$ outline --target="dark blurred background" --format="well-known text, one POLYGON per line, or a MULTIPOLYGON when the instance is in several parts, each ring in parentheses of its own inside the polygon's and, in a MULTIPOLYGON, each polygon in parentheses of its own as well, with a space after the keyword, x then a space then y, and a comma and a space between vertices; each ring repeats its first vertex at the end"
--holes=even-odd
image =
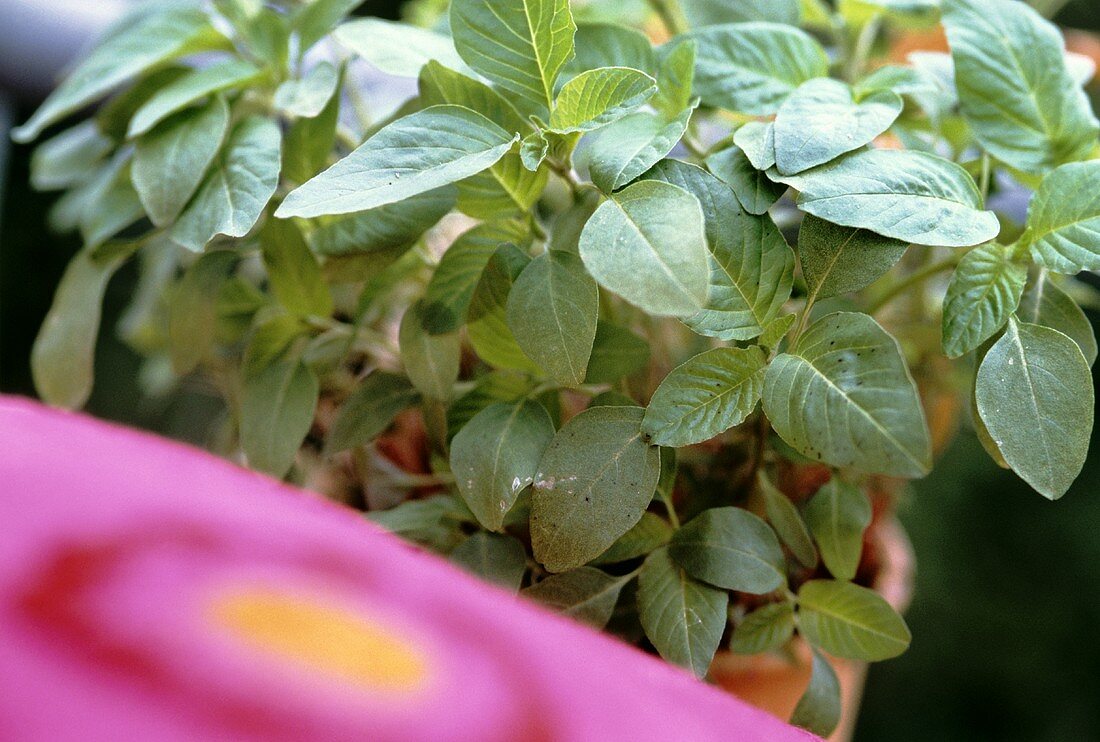
MULTIPOLYGON (((856 738, 862 741, 1025 740, 1031 742, 1100 740, 1100 441, 1096 435, 1084 474, 1061 501, 1051 504, 990 462, 973 436, 963 432, 930 478, 916 483, 900 514, 919 556, 916 596, 908 618, 915 639, 903 657, 871 668, 856 738)), ((52 235, 45 227, 45 214, 55 197, 28 189, 29 147, 10 145, 6 130, 27 117, 38 101, 31 68, 0 76, 0 392, 33 396, 28 360, 31 346, 65 264, 79 246, 73 237, 52 235)), ((113 337, 113 326, 134 285, 133 269, 123 270, 109 286, 97 356, 97 384, 88 408, 94 415, 154 429, 175 437, 196 439, 208 416, 217 414, 217 403, 196 393, 156 403, 143 401, 138 386, 138 359, 113 337)), ((1100 31, 1100 0, 1080 0, 1067 4, 1056 21, 1071 28, 1100 31)), ((0 0, 0 27, 35 3, 56 16, 64 3, 0 0)), ((398 1, 366 2, 359 13, 396 17, 398 1)), ((11 64, 0 44, 0 67, 11 64)), ((56 42, 42 41, 56 51, 56 42)))

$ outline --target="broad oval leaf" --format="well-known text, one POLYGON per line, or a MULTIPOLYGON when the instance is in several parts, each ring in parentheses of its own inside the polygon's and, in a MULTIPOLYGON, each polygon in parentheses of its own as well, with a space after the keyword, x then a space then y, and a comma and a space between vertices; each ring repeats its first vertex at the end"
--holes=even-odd
POLYGON ((408 24, 376 18, 360 18, 342 24, 332 33, 336 41, 386 74, 402 77, 416 77, 427 63, 434 61, 453 69, 461 70, 466 68, 451 39, 440 33, 408 24))
MULTIPOLYGON (((643 515, 641 520, 602 554, 590 563, 595 564, 614 564, 644 556, 667 544, 675 532, 668 522, 659 516, 647 511, 643 515)), ((628 406, 634 406, 631 401, 628 406)))
POLYGON ((596 322, 599 309, 598 285, 588 274, 579 257, 563 251, 549 251, 534 259, 517 278, 509 294, 506 311, 508 325, 521 349, 555 381, 562 384, 575 386, 584 383, 597 329, 596 322))
POLYGON ((298 360, 275 361, 256 375, 246 375, 243 384, 241 408, 240 435, 241 445, 250 467, 280 478, 286 475, 293 463, 303 440, 312 426, 319 393, 318 380, 310 369, 298 360))
POLYGON ((981 196, 973 180, 961 166, 925 152, 894 150, 861 150, 793 176, 781 176, 773 168, 768 176, 799 190, 797 205, 804 211, 836 224, 867 229, 882 235, 922 245, 957 247, 974 245, 993 240, 1000 232, 999 219, 991 212, 982 210, 981 196))
POLYGON ((580 255, 589 272, 601 285, 653 315, 680 316, 694 314, 707 298, 707 253, 703 214, 698 199, 682 189, 663 182, 643 181, 626 188, 601 205, 587 222, 580 239, 580 255))
POLYGON ((523 132, 531 129, 531 124, 523 118, 509 100, 498 91, 481 81, 444 66, 432 60, 419 71, 418 84, 421 103, 426 107, 445 104, 458 105, 480 113, 509 132, 523 132))
POLYGON ((227 40, 213 29, 204 10, 192 7, 177 7, 140 15, 132 20, 124 20, 77 66, 25 124, 13 130, 13 138, 21 143, 33 140, 47 127, 100 98, 112 90, 149 69, 187 53, 229 44, 227 40))
POLYGON ((480 358, 491 366, 540 374, 541 370, 523 353, 507 325, 506 306, 514 282, 532 259, 516 245, 505 243, 499 247, 489 260, 475 288, 468 310, 468 334, 471 344, 480 358))
POLYGON ((457 333, 430 335, 424 328, 423 302, 417 302, 408 309, 402 319, 399 330, 400 355, 407 374, 414 386, 427 398, 439 401, 448 401, 453 393, 453 386, 458 377, 460 368, 461 341, 457 333))
POLYGON ((518 139, 518 135, 510 134, 477 112, 455 105, 437 105, 399 119, 381 129, 346 157, 290 193, 276 212, 277 217, 309 217, 362 211, 398 202, 458 181, 483 171, 501 159, 518 139))
POLYGON ((85 180, 90 172, 97 168, 114 148, 114 141, 102 132, 95 120, 86 120, 54 136, 38 145, 32 155, 30 165, 30 183, 37 190, 60 190, 72 188, 85 180))
POLYGON ((519 590, 527 567, 525 550, 521 542, 514 537, 501 534, 479 532, 470 536, 451 552, 450 559, 471 573, 508 591, 514 593, 519 590))
POLYGON ((231 266, 239 258, 234 251, 220 250, 202 254, 189 266, 170 297, 168 316, 168 332, 172 365, 176 374, 183 375, 195 369, 208 355, 215 343, 217 326, 217 300, 231 266))
POLYGON ((300 316, 314 315, 327 318, 333 311, 333 300, 329 287, 324 280, 316 258, 309 248, 296 224, 280 220, 269 220, 262 229, 260 234, 261 250, 271 292, 288 311, 300 316))
POLYGON ((586 138, 586 147, 582 154, 592 180, 603 192, 610 194, 622 188, 650 169, 653 165, 671 152, 684 135, 695 107, 690 106, 676 117, 668 121, 661 116, 642 111, 628 115, 603 127, 586 138))
POLYGON ((551 128, 560 133, 584 132, 593 130, 620 118, 650 99, 657 90, 656 81, 645 72, 625 67, 606 67, 586 71, 566 83, 557 96, 555 100, 549 123, 551 128))
POLYGON ((531 518, 531 536, 534 555, 550 572, 559 572, 580 566, 599 556, 639 521, 652 499, 660 473, 659 450, 645 443, 641 427, 643 409, 634 407, 596 407, 583 411, 567 423, 557 434, 546 450, 535 477, 531 518))
POLYGON ((279 181, 281 133, 275 122, 255 116, 244 119, 233 128, 222 150, 211 166, 197 193, 175 223, 169 234, 173 241, 193 251, 199 251, 216 236, 243 237, 254 227, 275 191, 279 181))
POLYGON ((643 428, 654 444, 677 447, 706 441, 742 422, 755 408, 762 392, 766 358, 759 347, 745 348, 714 348, 691 358, 668 374, 655 391, 646 410, 643 428))
POLYGON ((328 62, 322 61, 299 78, 286 81, 280 85, 275 94, 273 104, 277 110, 291 116, 302 118, 314 118, 322 113, 338 89, 341 78, 341 72, 328 62))
POLYGON ((750 22, 711 26, 690 34, 697 44, 694 91, 706 104, 747 115, 768 115, 776 112, 785 98, 805 81, 827 75, 829 62, 824 50, 811 36, 792 26, 765 22, 750 22))
POLYGON ((522 591, 521 595, 532 599, 550 609, 602 630, 610 619, 622 589, 632 577, 611 576, 601 570, 585 566, 559 574, 555 574, 522 591))
POLYGON ((1067 336, 1055 330, 1010 319, 1007 330, 985 355, 977 374, 975 397, 978 412, 994 443, 1008 465, 1031 486, 1048 499, 1057 499, 1065 493, 1084 465, 1092 429, 1094 395, 1089 367, 1077 344, 1067 336))
POLYGON ((655 76, 657 69, 656 56, 646 35, 632 28, 608 23, 592 23, 582 22, 577 24, 575 37, 575 55, 560 72, 559 85, 586 71, 606 67, 629 67, 655 76))
POLYGON ((788 496, 776 488, 762 471, 758 471, 757 479, 758 489, 763 497, 767 519, 783 543, 803 566, 812 569, 818 565, 817 550, 805 523, 797 508, 788 496))
POLYGON ((1063 165, 1046 176, 1042 181, 1029 206, 1028 219, 1028 232, 1023 239, 1029 244, 1034 261, 1058 273, 1074 274, 1083 270, 1100 270, 1100 162, 1090 162, 1063 165))
POLYGON ((325 441, 325 452, 331 454, 366 444, 386 430, 400 412, 416 404, 421 398, 406 377, 384 371, 376 370, 366 377, 342 405, 325 441))
POLYGON ((860 290, 881 277, 900 260, 908 247, 908 243, 886 237, 858 228, 844 227, 807 215, 800 226, 798 241, 798 250, 801 267, 810 292, 817 300, 860 290))
POLYGON ((867 315, 840 311, 818 320, 800 337, 794 348, 774 359, 767 371, 762 401, 764 411, 781 438, 802 454, 837 467, 855 467, 863 471, 901 477, 919 477, 927 473, 931 465, 930 437, 917 391, 896 340, 867 315))
POLYGON ((1079 305, 1064 291, 1049 279, 1039 274, 1024 290, 1017 312, 1018 318, 1023 322, 1040 325, 1054 329, 1068 336, 1077 343, 1090 366, 1095 362, 1098 354, 1097 341, 1091 323, 1079 305))
POLYGON ((812 645, 834 656, 871 662, 893 658, 903 653, 909 646, 911 634, 904 621, 882 597, 872 590, 847 582, 828 580, 812 580, 802 585, 798 593, 798 629, 812 645))
POLYGON ((451 444, 450 464, 460 494, 480 523, 489 530, 501 530, 506 515, 514 504, 521 490, 531 484, 545 449, 555 435, 554 425, 545 409, 535 401, 523 401, 518 404, 496 403, 487 407, 472 418, 455 436, 451 444))
POLYGON ((132 138, 140 136, 148 132, 161 121, 208 96, 228 89, 246 85, 260 77, 261 69, 250 63, 239 59, 230 60, 194 70, 161 88, 135 112, 129 124, 127 136, 132 138))
POLYGON ((700 678, 706 675, 722 637, 727 620, 728 593, 693 579, 673 561, 666 548, 656 550, 647 558, 640 572, 637 597, 639 617, 646 635, 665 661, 687 668, 700 678))
POLYGON ((592 354, 589 360, 585 380, 585 384, 610 384, 644 369, 650 358, 650 344, 633 332, 623 327, 606 322, 598 322, 592 349, 592 354))
POLYGON ((782 104, 773 124, 776 167, 781 174, 791 175, 828 162, 843 154, 864 146, 886 131, 901 113, 903 106, 901 97, 890 91, 875 92, 857 100, 847 84, 828 78, 819 78, 800 85, 782 104))
POLYGON ((95 346, 99 331, 103 299, 108 281, 124 261, 120 258, 95 259, 88 249, 75 255, 67 267, 58 286, 51 306, 40 328, 32 350, 30 364, 36 390, 46 403, 68 409, 78 409, 86 403, 93 387, 95 346))
POLYGON ((556 80, 561 69, 574 55, 574 35, 576 28, 567 0, 508 0, 504 2, 487 3, 482 0, 452 0, 450 12, 450 27, 458 53, 472 69, 522 99, 524 111, 536 114, 545 119, 549 114, 556 80))
POLYGON ((1061 163, 1084 158, 1094 148, 1099 127, 1087 97, 1073 79, 1066 66, 1063 40, 1058 29, 1025 4, 1000 0, 945 0, 943 21, 951 48, 962 113, 982 148, 1002 162, 1026 172, 1040 173, 1061 163))
POLYGON ((775 534, 765 521, 744 509, 732 507, 720 507, 706 510, 679 529, 670 542, 668 550, 673 559, 692 576, 717 587, 755 594, 764 594, 780 588, 786 583, 785 562, 781 547, 775 534))
POLYGON ((943 305, 942 343, 945 354, 951 358, 956 358, 975 349, 1001 329, 1018 306, 1027 278, 1027 267, 1013 260, 1013 249, 993 242, 971 250, 961 260, 948 286, 943 305))
POLYGON ((738 147, 732 146, 706 158, 707 169, 730 187, 744 210, 752 215, 761 215, 767 212, 787 190, 787 185, 773 182, 761 171, 755 168, 743 150, 738 147))
POLYGON ((221 97, 216 97, 208 105, 179 113, 136 141, 131 169, 131 180, 147 214, 154 225, 163 227, 175 220, 196 191, 221 147, 229 125, 230 115, 228 106, 221 97))
POLYGON ((800 6, 807 4, 798 0, 734 0, 730 2, 716 2, 712 0, 681 0, 684 14, 692 28, 722 24, 756 21, 766 21, 794 26, 798 25, 801 13, 800 6))
POLYGON ((767 170, 775 166, 774 124, 758 121, 749 121, 737 129, 734 133, 734 144, 743 151, 750 162, 757 170, 767 170))
POLYGON ((812 667, 809 685, 799 700, 791 716, 791 724, 805 729, 823 738, 829 737, 840 723, 842 712, 842 701, 841 686, 836 674, 828 660, 815 650, 812 657, 812 667))
POLYGON ((321 255, 340 256, 376 252, 391 252, 411 246, 425 232, 437 223, 455 206, 456 190, 453 186, 445 186, 400 201, 349 215, 321 218, 307 237, 311 247, 321 255))
POLYGON ((777 650, 790 640, 795 628, 793 605, 788 602, 765 604, 748 614, 735 628, 730 643, 730 650, 738 654, 755 654, 777 650))
POLYGON ((865 492, 856 486, 842 481, 834 475, 832 479, 820 488, 805 507, 803 515, 820 549, 822 558, 833 577, 843 580, 854 580, 862 555, 864 532, 871 522, 872 513, 871 504, 865 492))

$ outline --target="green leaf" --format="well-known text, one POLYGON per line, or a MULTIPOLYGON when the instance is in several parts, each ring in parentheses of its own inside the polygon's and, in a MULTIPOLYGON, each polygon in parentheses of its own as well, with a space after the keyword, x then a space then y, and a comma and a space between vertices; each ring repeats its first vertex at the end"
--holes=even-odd
POLYGON ((773 167, 775 163, 774 128, 773 123, 766 123, 758 121, 749 121, 737 129, 734 133, 734 144, 743 151, 754 168, 764 171, 773 167))
POLYGON ((660 49, 661 59, 657 74, 658 91, 651 102, 654 108, 665 117, 671 119, 680 115, 683 110, 693 107, 692 100, 696 47, 694 41, 687 39, 679 39, 668 43, 660 49))
POLYGON ((589 137, 584 156, 592 180, 604 193, 611 193, 622 188, 644 173, 671 151, 683 136, 694 110, 694 105, 680 113, 677 118, 670 120, 645 112, 631 114, 600 129, 589 137))
POLYGON ((785 562, 781 547, 775 534, 766 522, 744 509, 732 507, 720 507, 706 510, 679 529, 673 536, 668 549, 671 557, 692 576, 717 587, 755 594, 764 594, 780 588, 786 583, 785 562))
POLYGON ((541 196, 549 179, 549 167, 540 167, 533 171, 527 168, 520 152, 513 150, 506 154, 502 159, 485 171, 459 182, 457 206, 463 213, 476 218, 491 219, 526 216, 533 208, 541 196))
POLYGON ((773 168, 768 176, 800 191, 796 202, 801 210, 835 224, 866 229, 882 235, 922 245, 957 247, 979 244, 996 238, 1001 229, 997 218, 991 211, 982 211, 981 196, 973 180, 961 166, 931 154, 914 151, 890 150, 861 150, 793 176, 781 176, 773 168))
POLYGON ((424 308, 425 327, 430 333, 437 334, 455 331, 464 323, 473 295, 484 270, 493 254, 504 243, 522 243, 529 238, 529 230, 525 225, 512 221, 482 223, 463 233, 448 247, 428 284, 423 302, 424 308))
POLYGON ((693 357, 669 373, 654 392, 644 417, 643 428, 654 444, 675 447, 704 442, 741 423, 755 408, 762 392, 766 359, 759 347, 744 348, 714 348, 693 357))
POLYGON ((646 635, 663 658, 669 662, 690 669, 699 679, 706 675, 722 637, 727 619, 728 593, 694 580, 672 560, 666 548, 656 550, 647 558, 640 572, 637 596, 639 617, 646 635))
POLYGON ((776 166, 781 174, 791 175, 828 162, 843 154, 863 147, 888 129, 901 113, 903 106, 901 97, 890 91, 873 92, 857 101, 848 85, 832 79, 820 78, 803 83, 781 105, 773 125, 776 166))
POLYGON ((1056 284, 1040 275, 1031 281, 1025 289, 1016 314, 1021 321, 1054 329, 1068 336, 1077 343, 1091 367, 1097 358, 1097 342, 1091 323, 1076 302, 1056 284))
POLYGON ((900 260, 909 245, 905 242, 892 239, 858 228, 844 227, 807 215, 800 226, 798 242, 799 261, 810 293, 818 300, 857 291, 869 285, 886 273, 900 260))
POLYGON ((419 194, 402 201, 377 207, 369 210, 345 216, 322 218, 318 226, 307 236, 311 246, 318 254, 333 256, 393 252, 409 247, 449 212, 455 204, 456 192, 453 186, 445 187, 419 194))
POLYGON ((911 635, 904 621, 882 597, 872 590, 846 582, 827 580, 812 580, 803 584, 798 593, 799 610, 797 619, 799 630, 812 645, 834 656, 871 662, 893 658, 903 653, 909 646, 911 635))
POLYGON ((86 249, 77 254, 69 263, 56 290, 51 307, 44 319, 33 346, 30 362, 35 387, 42 400, 51 405, 72 409, 81 408, 87 401, 93 387, 95 346, 99 331, 103 298, 109 280, 125 260, 122 256, 95 260, 91 251, 86 249))
POLYGON ((951 358, 956 358, 975 349, 1001 329, 1018 306, 1027 278, 1027 267, 1013 261, 1013 249, 996 243, 987 243, 968 252, 960 262, 948 286, 943 305, 942 343, 945 354, 951 358))
POLYGON ((546 450, 535 476, 531 520, 532 547, 536 558, 551 572, 560 572, 580 566, 599 556, 639 521, 653 497, 660 471, 659 450, 644 443, 641 427, 643 409, 627 407, 597 407, 580 412, 560 430, 546 450))
POLYGON ((295 224, 289 221, 271 220, 265 224, 260 236, 263 260, 271 290, 282 306, 293 313, 303 316, 314 315, 327 318, 333 311, 333 300, 318 263, 295 224))
POLYGON ((1064 334, 1055 330, 1010 319, 1006 331, 986 354, 978 370, 975 393, 978 412, 996 446, 1009 466, 1030 485, 1049 500, 1057 499, 1065 493, 1084 465, 1093 421, 1093 391, 1089 366, 1076 343, 1064 334))
POLYGON ((823 738, 829 737, 838 726, 842 714, 841 687, 835 672, 827 659, 818 652, 814 650, 810 681, 806 690, 799 700, 791 717, 790 723, 823 738))
POLYGON ((1041 173, 1063 162, 1086 158, 1095 146, 1099 124, 1084 93, 1066 68, 1064 42, 1058 29, 1025 4, 1000 0, 945 0, 943 21, 951 47, 962 112, 979 144, 997 159, 1024 172, 1041 173))
POLYGON ((708 27, 690 34, 697 44, 695 78, 695 94, 701 97, 705 104, 748 115, 768 115, 776 112, 786 97, 805 81, 827 75, 829 63, 825 52, 813 38, 796 28, 775 23, 749 22, 708 27))
POLYGON ((515 538, 507 535, 479 532, 469 537, 450 554, 451 560, 468 571, 513 593, 518 591, 527 567, 524 546, 515 538))
POLYGON ((839 311, 814 322, 791 350, 776 357, 768 368, 763 395, 763 409, 781 438, 799 453, 839 468, 854 467, 866 472, 902 477, 919 477, 927 473, 931 465, 930 437, 917 391, 896 340, 867 315, 839 311))
POLYGON ((650 348, 648 343, 630 330, 607 322, 598 322, 585 378, 585 384, 610 384, 644 369, 650 358, 650 348))
MULTIPOLYGON (((304 327, 297 317, 283 312, 259 314, 253 312, 244 315, 249 318, 255 315, 256 324, 244 354, 242 369, 246 375, 256 375, 287 354, 296 341, 304 335, 304 327)), ((235 293, 241 283, 232 279, 223 286, 219 302, 219 319, 225 320, 227 314, 222 308, 226 296, 235 293)))
POLYGON ((549 123, 551 128, 560 133, 588 132, 621 118, 650 99, 657 90, 656 81, 646 73, 635 69, 620 67, 606 67, 583 72, 565 84, 555 100, 549 123))
POLYGON ((281 84, 276 91, 273 102, 275 109, 290 116, 302 118, 313 118, 321 114, 336 92, 340 82, 340 73, 331 63, 321 61, 300 78, 289 80, 281 84))
POLYGON ((444 553, 453 550, 464 537, 459 526, 470 519, 465 507, 456 497, 437 495, 420 500, 407 500, 392 509, 368 512, 365 516, 379 526, 408 540, 431 546, 444 553))
POLYGON ((401 359, 409 378, 415 387, 428 399, 446 401, 452 397, 454 383, 459 375, 461 344, 457 333, 430 335, 424 328, 423 305, 420 301, 408 308, 402 319, 399 330, 399 342, 401 359))
POLYGON ((127 134, 131 138, 140 136, 150 131, 161 121, 208 96, 232 88, 245 86, 257 79, 261 74, 261 70, 251 63, 237 59, 230 60, 192 71, 161 88, 137 110, 130 122, 127 134))
MULTIPOLYGON (((493 371, 478 378, 472 389, 456 399, 447 409, 448 432, 458 433, 473 417, 491 405, 498 402, 519 403, 532 392, 536 382, 525 374, 511 371, 493 371)), ((513 508, 507 517, 515 513, 513 508)))
POLYGON ((283 159, 283 176, 292 183, 303 183, 317 174, 329 163, 329 158, 335 146, 341 97, 337 92, 343 83, 344 69, 340 68, 336 89, 323 108, 315 117, 297 119, 288 129, 284 138, 283 159))
POLYGON ((544 451, 554 436, 554 425, 547 411, 535 401, 523 401, 518 404, 498 403, 490 405, 473 417, 453 438, 450 455, 450 464, 460 494, 480 523, 489 530, 500 531, 506 515, 523 489, 532 483, 544 451))
POLYGON ((425 107, 446 104, 458 105, 478 112, 508 132, 522 132, 530 130, 531 126, 518 112, 505 96, 486 84, 431 60, 420 70, 418 82, 421 102, 425 107))
POLYGON ((137 193, 132 183, 131 164, 124 151, 119 151, 112 162, 93 178, 85 195, 86 201, 82 206, 79 225, 85 248, 97 247, 144 216, 144 211, 137 193))
POLYGON ((217 97, 205 106, 184 111, 170 118, 136 141, 131 171, 132 183, 150 220, 157 226, 166 226, 175 220, 198 188, 206 172, 221 147, 229 125, 229 110, 223 98, 217 97))
POLYGON ((61 190, 70 188, 85 180, 90 172, 96 169, 107 155, 113 150, 114 145, 110 138, 102 134, 94 121, 90 120, 80 123, 43 142, 33 152, 30 168, 30 182, 36 190, 61 190))
POLYGON ((189 53, 222 45, 226 40, 212 28, 205 13, 201 9, 182 7, 144 14, 129 22, 125 21, 104 39, 69 75, 25 124, 13 130, 12 135, 16 141, 26 142, 34 139, 47 127, 97 100, 119 86, 155 66, 189 53))
POLYGON ((246 375, 243 383, 240 428, 241 445, 250 467, 280 478, 286 475, 293 463, 303 440, 311 428, 319 395, 318 380, 306 365, 296 360, 286 360, 273 363, 256 375, 246 375))
POLYGON ((653 315, 689 315, 697 312, 707 298, 707 256, 703 214, 697 199, 683 189, 659 181, 643 181, 627 188, 600 206, 586 224, 580 240, 580 255, 590 273, 601 285, 653 315))
POLYGON ((404 200, 479 173, 499 161, 518 139, 478 113, 454 104, 428 107, 385 126, 345 158, 290 193, 276 212, 277 217, 307 217, 363 211, 404 200))
POLYGON ((517 278, 508 297, 506 315, 509 328, 523 352, 546 371, 552 380, 567 386, 576 386, 584 382, 596 332, 596 321, 599 308, 599 294, 596 282, 588 275, 579 257, 563 251, 549 251, 534 259, 517 278))
POLYGON ((1028 227, 1024 240, 1029 246, 1032 257, 1037 263, 1059 273, 1074 274, 1083 270, 1100 270, 1100 163, 1092 161, 1062 165, 1043 179, 1029 206, 1028 227))
POLYGON ((522 140, 519 154, 521 162, 526 169, 533 172, 538 170, 549 154, 550 148, 550 143, 545 134, 540 129, 527 136, 522 140))
POLYGON ((862 556, 864 532, 871 522, 872 514, 871 504, 865 492, 856 486, 842 481, 834 475, 832 479, 820 488, 804 509, 805 520, 820 549, 822 558, 833 577, 843 580, 854 580, 862 556))
POLYGON ((713 25, 754 21, 767 21, 798 26, 800 14, 800 5, 798 0, 731 0, 727 2, 715 2, 711 0, 681 0, 685 15, 691 27, 696 28, 713 25))
POLYGON ((172 367, 176 374, 183 375, 190 372, 207 357, 214 345, 217 321, 217 311, 216 302, 230 267, 234 264, 238 256, 232 251, 214 251, 202 255, 191 264, 176 287, 169 304, 168 330, 172 367))
POLYGON ((244 237, 255 225, 278 186, 280 166, 280 131, 275 122, 255 116, 244 119, 233 128, 223 149, 212 165, 197 193, 171 229, 170 236, 173 241, 193 251, 199 251, 216 236, 244 237))
POLYGON ((493 82, 518 96, 524 111, 547 118, 552 104, 555 81, 563 66, 573 57, 575 24, 570 11, 568 0, 510 0, 504 3, 487 4, 482 0, 452 0, 450 14, 450 26, 457 52, 469 66, 493 82))
POLYGON ((777 348, 785 338, 789 331, 796 321, 796 315, 792 313, 790 314, 782 315, 769 322, 757 340, 758 344, 764 348, 769 350, 777 348))
POLYGON ((730 643, 730 650, 735 653, 749 655, 777 650, 789 641, 793 635, 795 624, 793 606, 788 602, 766 604, 750 613, 735 627, 730 643))
POLYGON ((385 431, 401 411, 415 405, 421 399, 406 377, 382 371, 376 370, 365 378, 346 401, 342 404, 325 443, 325 452, 331 454, 366 444, 385 431))
POLYGON ((520 370, 538 374, 541 370, 523 353, 507 325, 506 308, 509 295, 514 282, 530 262, 530 257, 515 245, 506 243, 498 248, 487 264, 471 299, 468 314, 468 333, 470 341, 480 358, 494 367, 520 370))
POLYGON ((375 18, 360 18, 340 25, 333 34, 336 41, 383 72, 400 77, 416 77, 424 66, 432 60, 452 69, 467 69, 450 38, 437 32, 403 23, 375 18))
POLYGON ((805 523, 797 508, 787 495, 776 488, 761 470, 757 477, 757 483, 764 500, 766 516, 780 539, 803 566, 811 569, 816 568, 818 561, 817 550, 805 523))
POLYGON ((592 567, 581 567, 564 573, 552 575, 521 592, 523 596, 535 600, 548 608, 599 629, 604 629, 612 615, 622 589, 632 577, 613 576, 592 567))
MULTIPOLYGON (((644 556, 661 547, 667 545, 674 532, 673 528, 663 518, 647 511, 633 527, 602 554, 590 563, 595 564, 615 564, 644 556)), ((626 406, 633 406, 633 401, 626 406)))
POLYGON ((558 80, 559 85, 586 71, 606 67, 629 67, 652 75, 657 73, 657 60, 649 40, 646 35, 632 28, 608 23, 583 23, 578 23, 575 37, 575 55, 561 70, 558 80))
POLYGON ((323 38, 358 6, 363 4, 363 0, 314 0, 302 6, 292 18, 291 25, 299 36, 299 54, 302 55, 323 38))
POLYGON ((746 212, 756 215, 761 215, 767 212, 788 189, 784 184, 771 182, 764 173, 756 169, 743 151, 737 147, 731 147, 706 158, 707 169, 732 189, 738 201, 746 212))

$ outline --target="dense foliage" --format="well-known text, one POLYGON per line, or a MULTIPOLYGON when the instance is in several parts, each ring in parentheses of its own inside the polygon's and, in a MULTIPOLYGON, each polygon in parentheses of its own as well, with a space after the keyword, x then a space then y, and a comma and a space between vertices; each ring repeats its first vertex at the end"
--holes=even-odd
MULTIPOLYGON (((878 661, 905 651, 910 632, 886 601, 867 586, 865 536, 882 483, 927 474, 935 448, 926 415, 950 399, 970 400, 973 426, 992 457, 1051 500, 1063 495, 1082 467, 1092 425, 1095 337, 1077 302, 1086 292, 1071 274, 1100 268, 1100 126, 1081 88, 1093 69, 1065 52, 1060 31, 1018 0, 915 0, 652 1, 653 15, 637 2, 422 0, 409 8, 416 25, 346 18, 356 0, 261 4, 256 0, 217 0, 211 7, 170 2, 123 19, 18 133, 25 141, 110 94, 93 116, 41 144, 33 165, 35 186, 65 191, 51 217, 58 229, 79 229, 86 245, 69 267, 33 353, 36 385, 50 403, 79 408, 89 396, 100 300, 113 272, 136 255, 142 280, 118 331, 148 359, 145 376, 151 394, 196 376, 216 386, 231 410, 219 444, 257 469, 315 484, 340 475, 379 522, 510 588, 640 643, 703 676, 724 637, 736 653, 772 652, 797 633, 828 655, 878 661), (377 119, 357 58, 392 76, 416 78, 419 95, 377 119), (892 33, 943 24, 951 50, 880 59, 892 33), (989 209, 999 192, 1034 189, 1024 223, 989 209)), ((824 734, 837 723, 836 679, 824 655, 815 654, 814 678, 794 720, 824 734)))

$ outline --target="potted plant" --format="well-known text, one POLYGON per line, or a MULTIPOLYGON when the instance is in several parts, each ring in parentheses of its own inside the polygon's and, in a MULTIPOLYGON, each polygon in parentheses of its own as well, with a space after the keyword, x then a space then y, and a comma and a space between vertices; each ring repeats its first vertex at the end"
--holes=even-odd
POLYGON ((881 0, 730 2, 573 3, 563 0, 413 2, 409 24, 346 17, 355 0, 272 3, 219 0, 208 7, 176 4, 142 11, 118 23, 16 135, 24 142, 107 96, 96 112, 40 145, 33 164, 35 185, 65 191, 51 217, 59 228, 80 228, 86 245, 69 266, 32 355, 39 392, 53 404, 79 408, 89 394, 100 301, 109 278, 126 260, 139 260, 141 278, 119 331, 144 356, 151 391, 199 377, 223 394, 229 411, 216 445, 253 468, 306 483, 475 572, 744 693, 744 668, 729 653, 782 657, 801 677, 784 707, 796 723, 827 736, 858 697, 859 664, 900 655, 911 639, 899 612, 907 598, 908 551, 891 512, 905 481, 925 475, 959 419, 967 419, 992 456, 1052 500, 1063 495, 1083 465, 1094 413, 1090 369, 1098 351, 1073 273, 1100 268, 1098 122, 1080 86, 1092 71, 1065 51, 1059 30, 1017 0, 881 0), (362 87, 361 65, 416 82, 413 98, 380 116, 362 87), (891 64, 882 59, 889 37, 943 24, 951 53, 917 52, 891 64), (1011 197, 1033 190, 1025 211, 1011 197))

